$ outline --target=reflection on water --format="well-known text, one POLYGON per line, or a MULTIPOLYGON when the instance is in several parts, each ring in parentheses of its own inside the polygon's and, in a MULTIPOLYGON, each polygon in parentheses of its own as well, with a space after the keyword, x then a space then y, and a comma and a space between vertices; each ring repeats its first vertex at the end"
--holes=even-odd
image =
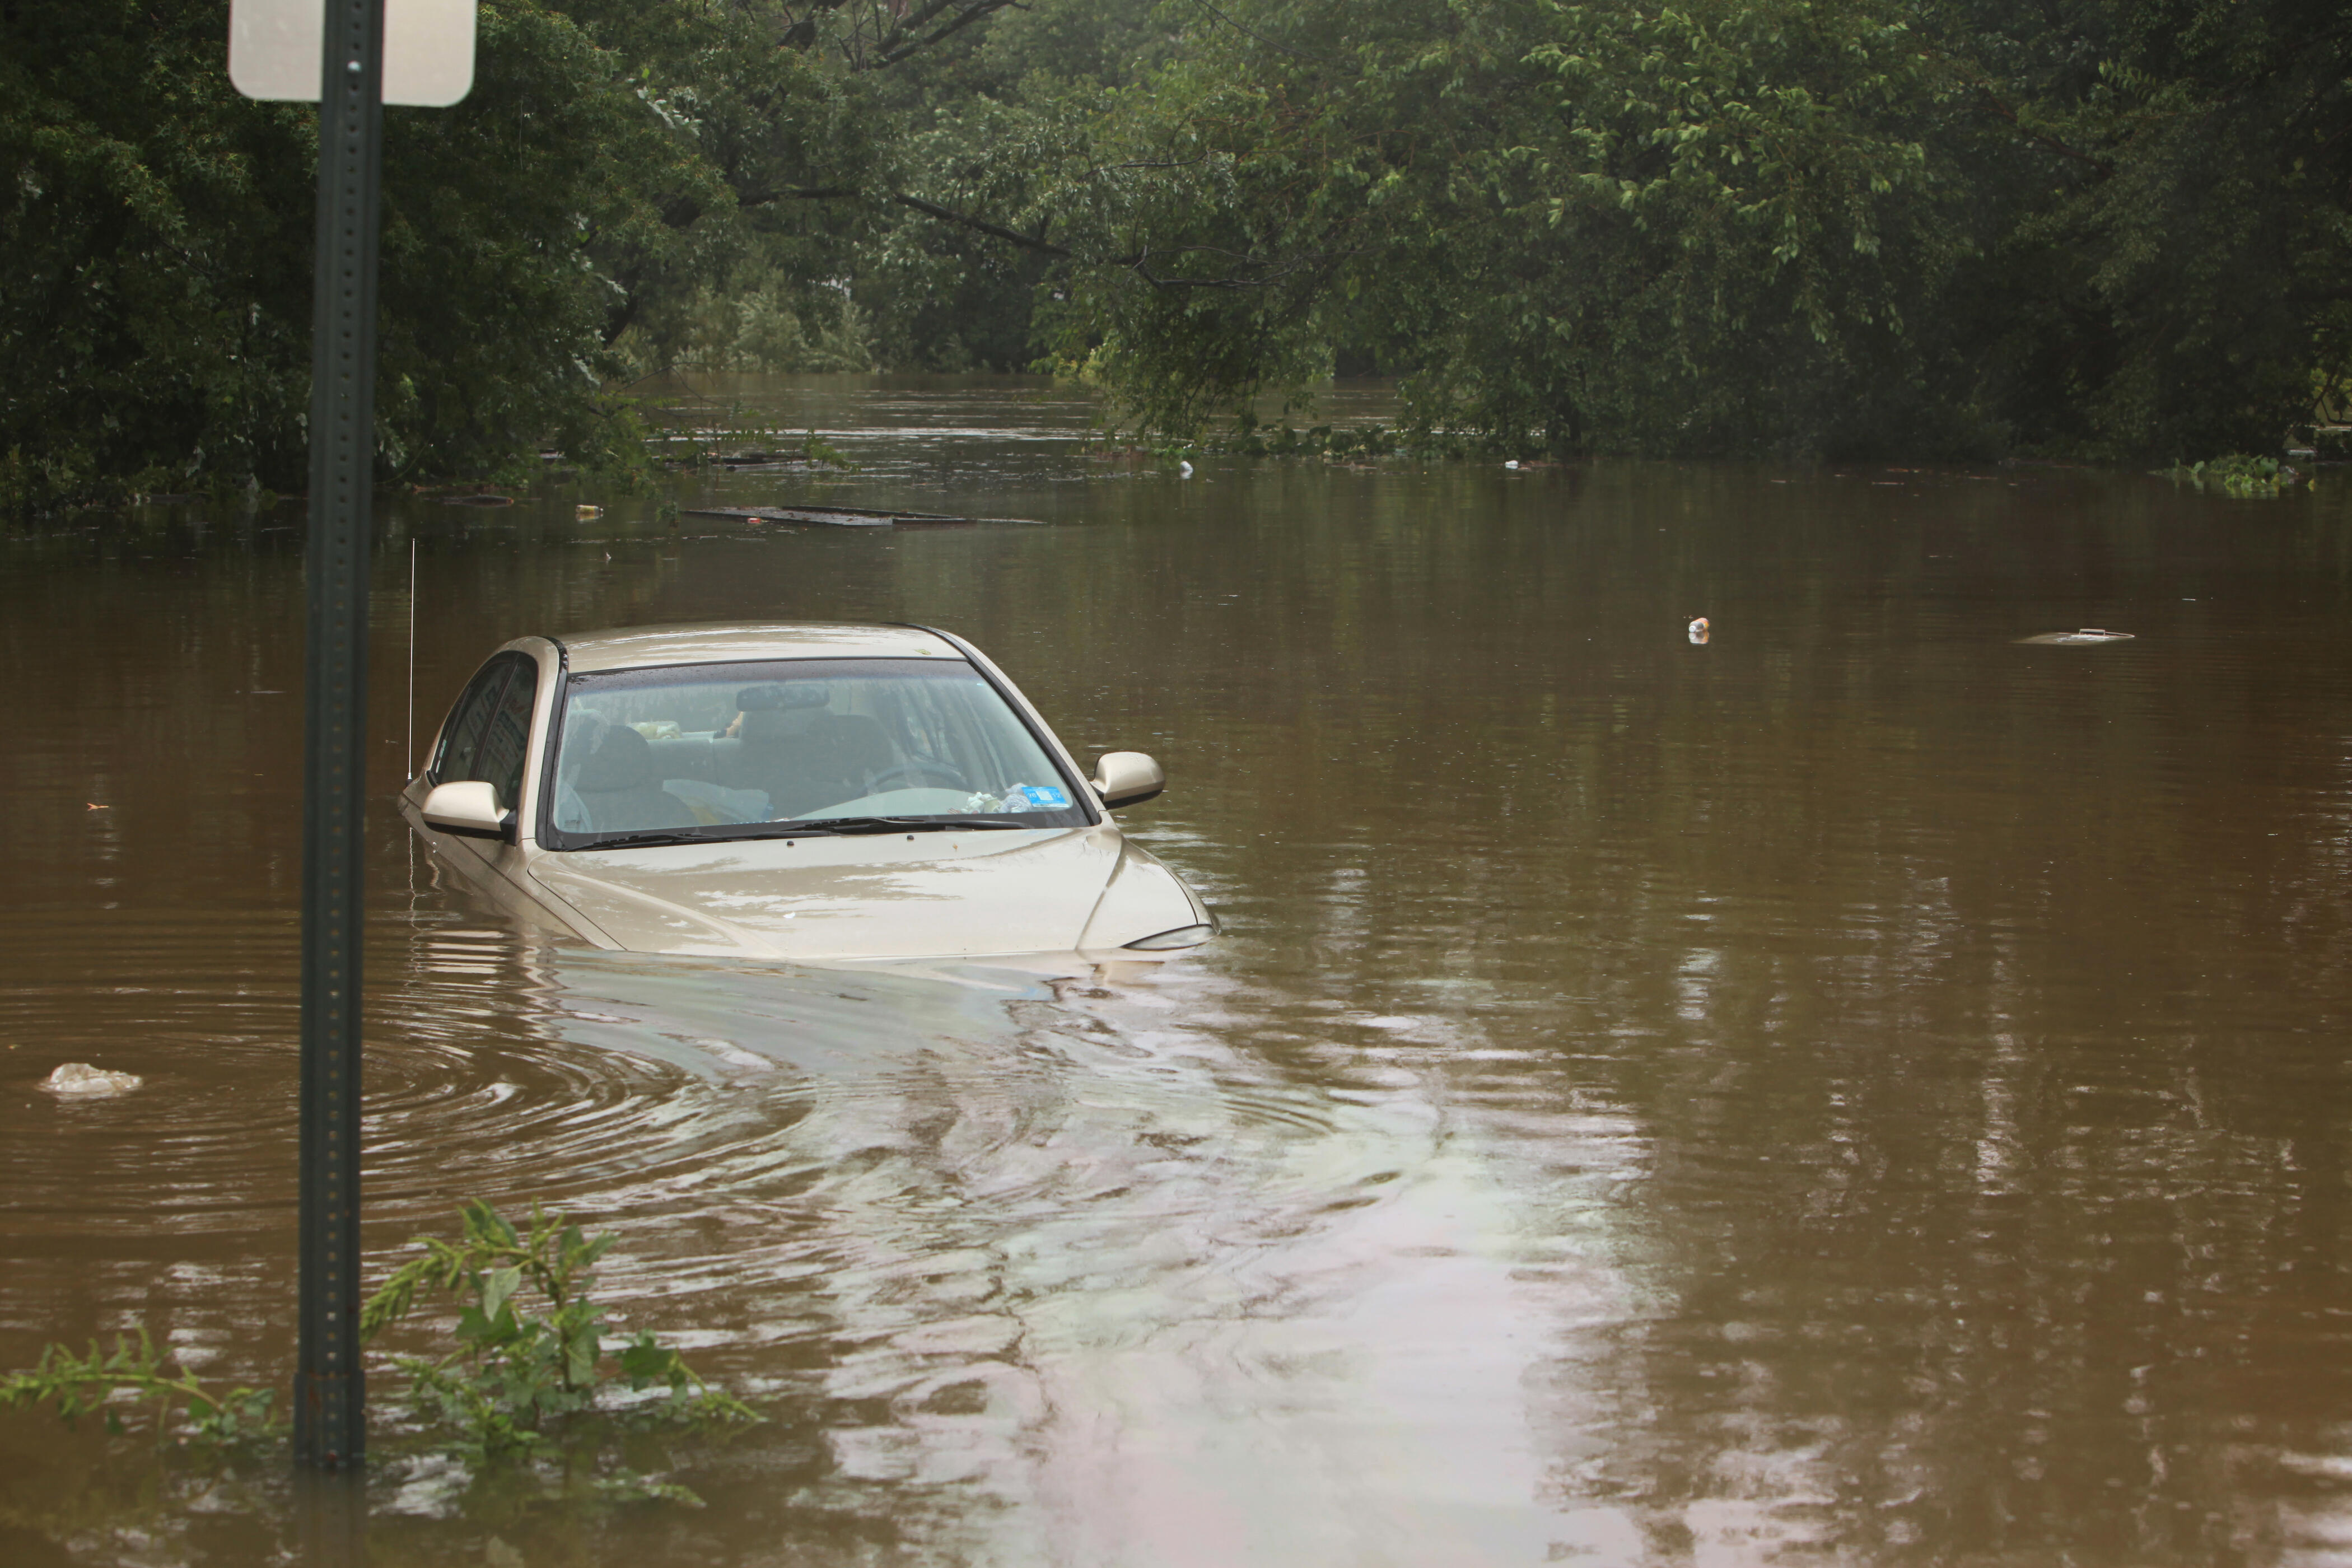
MULTIPOLYGON (((2346 519, 2328 496, 2237 503, 2086 472, 1197 463, 1087 453, 1084 402, 1040 385, 814 381, 717 389, 857 454, 857 474, 714 474, 680 499, 755 506, 810 500, 1045 518, 1052 525, 898 534, 667 521, 655 498, 563 493, 496 510, 394 504, 387 535, 419 545, 418 706, 431 715, 504 637, 656 619, 806 616, 930 621, 971 635, 1015 674, 1078 751, 1152 750, 1173 784, 1133 825, 1224 912, 1230 935, 1162 974, 1076 984, 984 970, 840 972, 597 953, 535 936, 435 885, 387 809, 372 819, 368 1239, 378 1263, 468 1195, 562 1205, 623 1237, 605 1277, 627 1326, 660 1329, 772 1414, 767 1426, 656 1456, 710 1508, 520 1510, 408 1460, 379 1468, 369 1530, 373 1561, 699 1563, 2273 1563, 2352 1556, 2344 895, 2352 846, 2346 519), (2018 638, 2082 626, 2135 632, 2102 647, 2019 647, 2018 638)), ((290 508, 252 518, 158 515, 0 538, 0 644, 18 675, 0 774, 14 828, 0 969, 0 1363, 144 1321, 209 1378, 283 1382, 290 1358, 299 560, 290 508), (142 1075, 132 1093, 70 1102, 37 1088, 65 1059, 142 1075)), ((298 1510, 273 1466, 225 1476, 24 1415, 0 1419, 0 1561, 247 1563, 292 1547, 298 1510)), ((378 575, 377 791, 400 774, 406 550, 386 549, 378 575)))

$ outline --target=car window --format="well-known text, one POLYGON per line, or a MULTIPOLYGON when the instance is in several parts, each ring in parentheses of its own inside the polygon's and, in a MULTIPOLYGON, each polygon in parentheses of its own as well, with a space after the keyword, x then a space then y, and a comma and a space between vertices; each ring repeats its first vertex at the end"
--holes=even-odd
POLYGON ((1035 765, 1034 748, 1022 744, 1028 736, 984 722, 988 710, 996 704, 976 704, 970 686, 963 682, 896 681, 876 692, 877 715, 890 731, 902 756, 940 761, 964 776, 1003 781, 1035 765), (1014 739, 1019 757, 1009 758, 992 742, 999 738, 1014 739))
POLYGON ((521 777, 530 728, 537 683, 535 668, 528 662, 518 661, 495 704, 488 705, 490 714, 483 728, 471 777, 491 783, 502 809, 518 805, 521 777))
POLYGON ((700 828, 699 837, 723 837, 725 829, 856 816, 1016 819, 1022 826, 1082 826, 1089 822, 1083 798, 1017 712, 977 668, 961 659, 791 659, 754 664, 675 667, 573 675, 567 683, 554 767, 548 784, 546 844, 578 848, 609 835, 700 828))
POLYGON ((511 805, 519 784, 522 748, 528 733, 530 700, 535 682, 532 662, 519 654, 501 654, 486 665, 463 691, 444 730, 444 742, 431 777, 434 784, 481 779, 501 787, 501 805, 511 805), (520 733, 515 731, 506 700, 510 688, 518 694, 522 706, 520 733), (510 742, 511 763, 506 758, 510 742))

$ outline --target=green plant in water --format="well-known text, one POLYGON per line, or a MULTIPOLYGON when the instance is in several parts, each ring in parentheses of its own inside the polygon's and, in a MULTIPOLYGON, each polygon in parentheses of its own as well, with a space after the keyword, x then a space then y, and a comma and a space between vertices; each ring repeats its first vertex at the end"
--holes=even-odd
MULTIPOLYGON (((620 1340, 592 1295, 593 1267, 615 1241, 610 1234, 593 1237, 534 1205, 528 1229, 518 1229, 479 1199, 463 1205, 457 1240, 416 1237, 425 1255, 402 1265, 362 1309, 362 1340, 369 1342, 409 1314, 425 1292, 443 1292, 457 1298, 457 1348, 443 1357, 394 1357, 409 1377, 408 1403, 431 1433, 455 1436, 446 1446, 478 1472, 506 1459, 530 1460, 600 1445, 613 1426, 702 1427, 761 1420, 742 1401, 707 1384, 648 1331, 620 1340), (559 1445, 554 1432, 565 1417, 600 1415, 559 1445), (601 1409, 615 1384, 646 1397, 601 1409)), ((215 1448, 283 1436, 269 1391, 241 1387, 211 1392, 154 1345, 144 1328, 106 1351, 94 1342, 85 1354, 53 1343, 30 1369, 0 1375, 0 1410, 49 1404, 68 1422, 101 1412, 110 1432, 125 1432, 124 1414, 151 1400, 157 1436, 215 1448)), ((623 1468, 588 1480, 586 1489, 609 1501, 661 1499, 699 1504, 688 1489, 623 1468)))
POLYGON ((2236 499, 2275 498, 2284 489, 2304 480, 2299 472, 2276 458, 2241 454, 2231 454, 2171 469, 2167 477, 2192 483, 2201 489, 2212 489, 2236 499))
POLYGON ((830 466, 846 472, 856 472, 858 466, 839 449, 825 440, 812 427, 807 433, 803 445, 803 459, 811 464, 830 466))
POLYGON ((143 1326, 135 1337, 118 1335, 110 1352, 93 1341, 85 1355, 59 1343, 46 1346, 34 1368, 0 1375, 0 1410, 53 1403, 58 1414, 71 1426, 83 1415, 102 1411, 109 1431, 119 1434, 128 1430, 117 1395, 126 1394, 154 1401, 152 1417, 158 1438, 172 1435, 173 1412, 178 1412, 179 1440, 216 1446, 245 1442, 271 1433, 273 1392, 242 1387, 210 1393, 181 1363, 170 1373, 171 1358, 157 1350, 143 1326))
POLYGON ((591 1410, 612 1384, 624 1382, 631 1391, 662 1390, 660 1398, 618 1413, 625 1419, 697 1425, 758 1421, 756 1413, 730 1394, 710 1388, 650 1331, 608 1344, 609 1320, 590 1296, 593 1267, 615 1239, 608 1235, 593 1237, 534 1205, 528 1231, 519 1230, 484 1202, 464 1204, 458 1241, 416 1237, 426 1254, 400 1267, 362 1309, 361 1337, 367 1342, 411 1311, 421 1291, 438 1290, 458 1298, 457 1348, 443 1358, 398 1357, 394 1363, 410 1375, 409 1401, 422 1418, 461 1433, 460 1451, 478 1463, 503 1455, 530 1455, 553 1447, 546 1429, 551 1420, 591 1410))

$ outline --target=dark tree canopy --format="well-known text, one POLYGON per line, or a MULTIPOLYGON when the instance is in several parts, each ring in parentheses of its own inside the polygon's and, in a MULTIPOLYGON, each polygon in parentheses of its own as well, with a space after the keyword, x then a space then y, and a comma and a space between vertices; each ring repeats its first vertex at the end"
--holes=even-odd
MULTIPOLYGON (((1585 6, 1548 0, 483 0, 478 87, 457 110, 388 111, 382 472, 402 479, 488 471, 551 439, 589 461, 630 436, 600 388, 673 362, 794 368, 1056 368, 1103 385, 1128 426, 1190 437, 1269 392, 1304 395, 1336 368, 1396 374, 1416 424, 1513 449, 1677 453, 2036 451, 2164 458, 2273 447, 2294 423, 2334 415, 2352 352, 2352 16, 2313 0, 1718 0, 1585 6)), ((47 504, 126 488, 299 484, 307 374, 311 112, 239 100, 226 84, 223 0, 0 0, 0 504, 47 504)))
POLYGON ((1153 78, 1154 91, 1101 121, 1116 159, 1097 154, 1055 200, 1064 232, 1090 222, 1093 258, 1150 253, 1156 266, 1088 267, 1057 321, 1065 356, 1093 359, 1144 424, 1185 431, 1254 388, 1305 384, 1339 357, 1401 374, 1414 416, 1521 447, 1660 452, 2059 450, 2120 458, 2268 447, 2327 399, 2346 363, 2347 198, 2352 162, 2352 31, 2339 7, 2290 0, 2063 0, 2036 7, 1814 0, 1702 0, 1669 7, 1465 0, 1434 10, 1381 1, 1238 0, 1153 78))
MULTIPOLYGON (((875 178, 881 144, 856 78, 773 42, 771 18, 744 6, 543 5, 533 0, 481 0, 476 87, 457 108, 386 110, 380 471, 394 479, 485 470, 551 439, 588 458, 617 436, 596 388, 624 368, 614 346, 633 325, 659 331, 680 300, 751 257, 805 291, 840 275, 865 226, 856 205, 799 198, 811 183, 854 194, 875 178)), ((299 489, 307 404, 315 114, 308 106, 246 101, 226 81, 226 6, 217 0, 5 0, 0 16, 0 482, 34 504, 128 487, 172 489, 226 481, 299 489)))

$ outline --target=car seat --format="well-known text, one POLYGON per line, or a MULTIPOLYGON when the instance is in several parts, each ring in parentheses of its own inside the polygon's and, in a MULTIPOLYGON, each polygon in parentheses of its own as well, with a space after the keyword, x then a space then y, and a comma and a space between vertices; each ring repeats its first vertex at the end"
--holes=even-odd
POLYGON ((864 715, 826 713, 810 725, 804 740, 806 769, 815 779, 831 787, 828 804, 866 794, 874 778, 890 768, 896 757, 886 732, 875 719, 864 715))
POLYGON ((698 819, 684 803, 664 790, 650 746, 643 736, 625 724, 608 723, 586 739, 572 786, 586 810, 593 832, 614 832, 696 826, 698 819))
POLYGON ((772 816, 779 820, 815 807, 839 796, 828 794, 827 783, 812 771, 809 731, 825 716, 805 710, 792 711, 751 708, 743 712, 740 740, 727 764, 727 783, 732 787, 762 791, 770 796, 772 816))

